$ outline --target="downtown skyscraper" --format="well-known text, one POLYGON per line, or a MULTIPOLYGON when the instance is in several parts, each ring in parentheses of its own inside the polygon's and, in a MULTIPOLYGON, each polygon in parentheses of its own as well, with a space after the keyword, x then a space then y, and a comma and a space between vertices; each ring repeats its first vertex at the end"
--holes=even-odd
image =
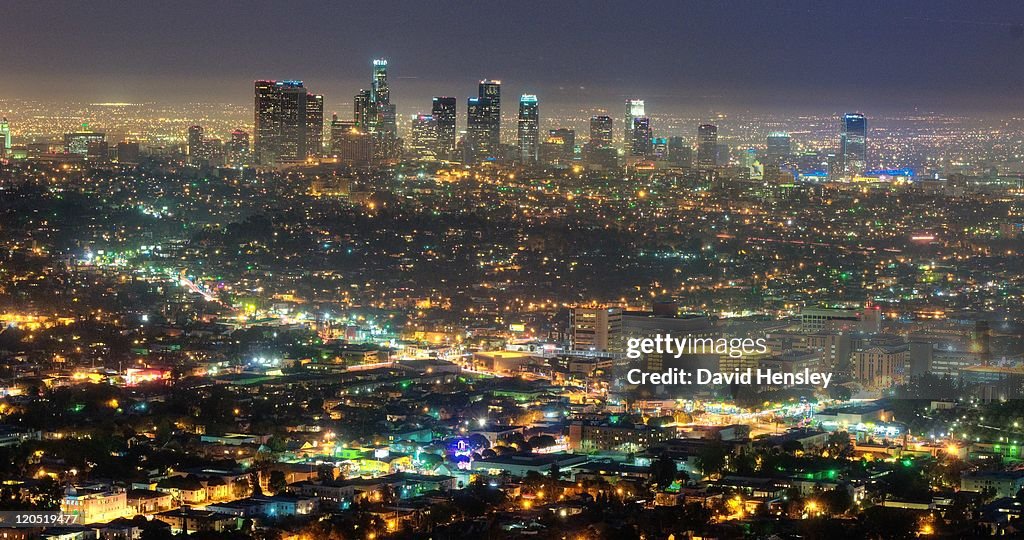
POLYGON ((645 109, 645 101, 637 99, 628 99, 625 104, 625 112, 623 130, 623 153, 631 156, 633 149, 634 119, 646 116, 645 109))
POLYGON ((353 116, 356 127, 361 130, 368 133, 371 125, 375 128, 377 119, 371 107, 371 90, 361 90, 353 97, 353 116))
POLYGON ((228 164, 235 167, 241 167, 249 164, 251 154, 249 133, 240 129, 236 129, 231 133, 231 137, 226 149, 228 164))
POLYGON ((12 147, 11 140, 11 133, 10 124, 7 118, 3 117, 0 121, 0 157, 3 157, 10 153, 12 147))
POLYGON ((455 159, 455 153, 457 126, 456 121, 456 97, 433 97, 431 115, 436 123, 438 154, 438 159, 451 160, 455 159))
POLYGON ((613 121, 610 116, 601 115, 591 117, 590 122, 590 137, 589 142, 591 146, 604 148, 612 146, 613 142, 613 121))
POLYGON ((766 156, 769 163, 777 165, 781 161, 787 158, 791 155, 791 141, 789 133, 785 131, 773 131, 768 134, 766 140, 766 156))
POLYGON ((354 98, 354 117, 358 129, 372 136, 376 159, 386 159, 397 156, 399 150, 399 142, 397 130, 396 106, 390 101, 390 87, 388 79, 388 61, 384 59, 375 59, 372 64, 373 68, 370 89, 360 91, 354 98))
POLYGON ((377 130, 387 139, 397 139, 396 106, 390 102, 390 88, 388 82, 388 61, 384 59, 375 59, 373 63, 373 75, 370 98, 376 109, 377 117, 377 130))
POLYGON ((633 128, 631 138, 631 144, 630 155, 635 156, 649 156, 652 152, 652 138, 653 136, 648 117, 642 116, 633 118, 633 128))
POLYGON ((520 97, 518 121, 518 137, 519 159, 526 164, 534 163, 538 160, 539 140, 539 107, 536 95, 525 94, 520 97))
POLYGON ((491 161, 500 159, 501 143, 500 131, 501 127, 501 118, 500 95, 501 82, 494 80, 482 80, 479 85, 477 98, 469 98, 467 106, 467 135, 468 155, 470 162, 491 161))
POLYGON ((309 93, 300 80, 259 80, 255 83, 254 132, 254 158, 258 164, 269 165, 277 162, 300 161, 319 155, 322 149, 323 131, 323 97, 309 93))
POLYGON ((618 152, 614 145, 613 119, 609 116, 603 115, 591 116, 590 123, 589 139, 583 150, 585 163, 589 166, 606 170, 614 169, 618 163, 618 152))
POLYGON ((847 113, 842 116, 839 146, 839 156, 841 170, 844 176, 849 177, 861 175, 867 171, 867 120, 864 114, 858 113, 847 113))
POLYGON ((411 130, 411 139, 408 148, 409 152, 414 158, 422 160, 433 160, 437 159, 438 151, 438 128, 436 120, 432 115, 419 114, 412 119, 411 130))
POLYGON ((697 167, 701 169, 710 169, 716 167, 718 163, 718 147, 717 126, 709 124, 703 124, 698 127, 697 148, 697 167))

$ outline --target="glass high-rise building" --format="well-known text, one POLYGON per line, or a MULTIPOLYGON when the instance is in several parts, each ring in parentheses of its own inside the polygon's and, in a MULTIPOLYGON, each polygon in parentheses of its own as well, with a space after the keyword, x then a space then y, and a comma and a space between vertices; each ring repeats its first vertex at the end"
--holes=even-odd
POLYGON ((590 139, 584 147, 584 158, 588 167, 603 170, 615 169, 618 163, 618 152, 613 141, 613 119, 609 116, 600 115, 591 117, 590 122, 590 139))
POLYGON ((231 133, 231 137, 227 147, 227 156, 229 164, 237 167, 249 164, 250 160, 250 138, 249 133, 243 130, 237 129, 231 133))
POLYGON ((306 101, 306 144, 305 153, 307 157, 316 156, 321 156, 323 152, 323 132, 324 128, 323 95, 307 94, 306 101))
POLYGON ((697 154, 697 167, 704 169, 717 167, 718 162, 717 126, 709 124, 703 124, 698 127, 697 154))
POLYGON ((670 136, 668 139, 668 159, 677 166, 688 167, 692 166, 692 148, 682 136, 670 136))
POLYGON ((501 91, 501 81, 497 80, 489 80, 485 79, 480 82, 478 89, 478 97, 482 99, 486 98, 490 102, 489 106, 494 117, 500 119, 501 91))
POLYGON ((769 133, 767 137, 767 150, 766 155, 769 163, 777 163, 787 158, 791 155, 791 142, 789 133, 784 131, 775 131, 769 133))
POLYGON ((488 125, 486 119, 486 104, 487 100, 476 97, 471 97, 467 99, 467 128, 466 135, 467 157, 470 162, 476 162, 486 158, 489 153, 489 140, 487 134, 488 125))
POLYGON ((387 78, 388 61, 384 59, 375 59, 373 63, 373 77, 371 83, 371 101, 375 106, 378 117, 378 130, 387 141, 397 138, 397 128, 396 109, 390 100, 390 90, 387 78))
POLYGON ((634 118, 646 117, 645 108, 645 101, 636 99, 631 99, 626 101, 625 116, 623 130, 623 150, 624 154, 628 155, 632 154, 633 146, 634 118))
POLYGON ((373 137, 367 132, 359 127, 355 120, 339 120, 335 114, 330 125, 330 150, 332 155, 338 158, 339 162, 352 166, 367 166, 373 163, 374 151, 374 144, 373 137))
POLYGON ((360 90, 360 92, 354 96, 353 106, 354 110, 354 120, 356 125, 361 131, 369 132, 372 127, 375 131, 376 122, 376 118, 371 107, 371 90, 360 90))
POLYGON ((652 132, 650 125, 649 118, 645 117, 637 117, 633 119, 633 124, 631 150, 631 155, 636 156, 650 156, 652 153, 652 132))
POLYGON ((333 114, 330 126, 330 137, 329 141, 330 151, 332 155, 337 155, 337 149, 338 141, 348 134, 353 131, 360 131, 355 120, 342 120, 338 118, 337 114, 333 114))
POLYGON ((534 163, 538 160, 539 138, 539 107, 536 95, 525 94, 520 97, 518 121, 518 139, 519 157, 523 163, 534 163))
POLYGON ((418 114, 412 119, 411 142, 409 146, 409 151, 415 158, 425 160, 433 160, 437 158, 438 149, 437 126, 435 118, 431 115, 418 114))
POLYGON ((442 159, 450 160, 454 159, 456 140, 456 98, 452 97, 434 97, 432 103, 432 109, 431 114, 437 126, 437 133, 438 157, 442 159))
POLYGON ((487 158, 498 159, 501 142, 501 82, 496 80, 482 80, 479 85, 478 97, 483 101, 483 109, 488 151, 487 158))
POLYGON ((201 159, 205 159, 204 134, 204 130, 203 126, 197 125, 193 125, 188 128, 186 146, 186 152, 189 158, 189 163, 196 163, 201 159))
POLYGON ((867 168, 867 120, 864 114, 858 113, 848 113, 843 115, 841 122, 839 157, 843 176, 853 176, 863 174, 867 168))
POLYGON ((613 145, 613 122, 611 117, 600 115, 591 117, 590 122, 590 146, 597 148, 605 148, 613 145))
POLYGON ((0 156, 4 156, 10 153, 12 145, 10 124, 7 118, 3 117, 0 121, 0 156))
POLYGON ((373 76, 371 84, 371 97, 375 102, 382 103, 390 103, 390 93, 387 78, 387 71, 388 61, 385 59, 375 59, 373 62, 373 76))
POLYGON ((388 61, 384 59, 375 59, 372 63, 372 73, 370 89, 364 89, 354 96, 353 104, 355 125, 360 131, 371 135, 374 140, 373 146, 376 158, 384 159, 396 156, 400 146, 398 136, 396 107, 390 100, 390 87, 388 79, 388 61))
POLYGON ((499 159, 500 150, 500 134, 501 120, 500 97, 500 81, 482 80, 479 85, 477 98, 469 98, 467 105, 467 142, 469 146, 469 157, 474 162, 499 159))
POLYGON ((281 161, 300 161, 320 153, 323 136, 323 97, 309 93, 301 81, 295 80, 276 81, 271 80, 260 80, 255 82, 254 156, 258 164, 271 164, 281 161))
POLYGON ((556 139, 561 141, 561 148, 563 153, 562 158, 563 161, 568 162, 573 160, 575 156, 575 145, 576 139, 575 130, 568 128, 559 128, 549 131, 548 139, 556 139))
POLYGON ((575 131, 569 128, 560 128, 549 130, 544 140, 540 145, 539 154, 539 160, 546 165, 562 167, 570 166, 575 160, 575 131))
POLYGON ((354 106, 356 122, 360 129, 367 133, 371 134, 374 141, 375 158, 386 159, 397 155, 399 144, 397 130, 396 106, 390 101, 390 88, 388 80, 388 61, 384 59, 375 59, 372 63, 372 76, 369 90, 361 90, 355 98, 354 106))

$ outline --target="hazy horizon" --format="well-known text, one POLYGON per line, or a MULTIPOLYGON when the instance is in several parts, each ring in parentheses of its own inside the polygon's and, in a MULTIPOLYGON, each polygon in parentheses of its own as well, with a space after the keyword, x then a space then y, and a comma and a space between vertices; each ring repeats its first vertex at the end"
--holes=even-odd
POLYGON ((371 58, 389 58, 393 101, 404 115, 428 109, 431 95, 457 96, 463 106, 480 78, 502 79, 508 103, 521 93, 534 93, 552 107, 614 107, 627 97, 645 98, 652 106, 695 111, 729 110, 800 111, 872 110, 882 112, 921 110, 985 114, 1024 113, 1017 96, 1024 87, 1024 4, 1004 1, 978 5, 948 1, 899 5, 871 0, 851 5, 836 1, 763 2, 755 4, 720 2, 641 2, 630 6, 576 2, 552 4, 523 2, 493 6, 446 2, 390 2, 368 9, 342 5, 250 3, 243 10, 230 3, 179 2, 141 7, 106 1, 88 3, 18 2, 5 14, 6 76, 0 80, 0 98, 90 102, 130 101, 251 103, 252 79, 303 79, 312 91, 325 95, 328 111, 342 108, 359 89, 369 85, 371 58))

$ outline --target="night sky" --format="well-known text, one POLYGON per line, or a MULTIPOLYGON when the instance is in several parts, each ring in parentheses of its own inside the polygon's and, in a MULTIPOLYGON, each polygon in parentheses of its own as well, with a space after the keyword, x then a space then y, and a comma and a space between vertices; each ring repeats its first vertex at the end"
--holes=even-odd
POLYGON ((456 95, 462 104, 481 77, 502 79, 510 102, 520 93, 537 93, 547 104, 613 106, 629 95, 666 108, 783 110, 910 109, 1018 113, 1024 106, 1024 1, 931 1, 618 1, 484 2, 420 1, 398 2, 219 2, 207 0, 163 2, 7 0, 0 18, 0 97, 90 101, 203 101, 249 103, 254 78, 298 78, 326 98, 328 110, 339 108, 368 83, 371 57, 384 56, 391 60, 393 97, 402 112, 425 107, 430 95, 456 95))

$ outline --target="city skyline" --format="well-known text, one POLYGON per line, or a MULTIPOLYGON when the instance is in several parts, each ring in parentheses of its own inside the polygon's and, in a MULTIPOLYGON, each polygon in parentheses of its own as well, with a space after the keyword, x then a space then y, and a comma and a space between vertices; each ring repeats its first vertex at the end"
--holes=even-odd
POLYGON ((1024 180, 1024 3, 679 0, 675 2, 376 2, 371 5, 317 2, 58 3, 15 3, 0 32, 0 385, 0 537, 24 540, 432 540, 871 539, 1019 537, 1024 527, 1024 180))

